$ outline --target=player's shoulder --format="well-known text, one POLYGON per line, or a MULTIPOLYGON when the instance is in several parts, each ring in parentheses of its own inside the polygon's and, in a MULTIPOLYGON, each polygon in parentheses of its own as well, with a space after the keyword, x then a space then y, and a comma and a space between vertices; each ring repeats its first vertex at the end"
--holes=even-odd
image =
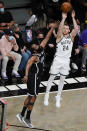
POLYGON ((62 35, 59 37, 57 37, 56 42, 57 43, 58 43, 62 40, 64 36, 62 35))

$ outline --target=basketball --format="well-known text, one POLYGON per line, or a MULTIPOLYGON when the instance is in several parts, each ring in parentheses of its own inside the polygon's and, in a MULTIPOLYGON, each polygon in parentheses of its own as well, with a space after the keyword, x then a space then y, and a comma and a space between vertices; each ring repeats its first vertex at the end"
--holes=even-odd
POLYGON ((62 2, 61 9, 64 13, 67 13, 72 10, 72 6, 70 2, 64 2, 63 4, 62 2))

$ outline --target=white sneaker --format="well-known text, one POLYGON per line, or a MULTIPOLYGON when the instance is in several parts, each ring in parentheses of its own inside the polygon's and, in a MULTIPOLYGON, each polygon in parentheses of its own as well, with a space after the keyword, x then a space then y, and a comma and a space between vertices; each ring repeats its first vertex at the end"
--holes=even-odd
POLYGON ((20 77, 19 73, 17 71, 13 70, 12 73, 12 75, 16 77, 20 77))
POLYGON ((49 102, 48 100, 49 98, 49 94, 47 92, 44 97, 44 105, 47 106, 48 106, 49 102))
POLYGON ((59 95, 57 95, 56 97, 55 95, 56 101, 56 106, 58 109, 61 105, 60 106, 60 101, 61 99, 59 95))
POLYGON ((6 74, 6 72, 2 72, 1 75, 3 79, 8 79, 8 78, 6 74))
POLYGON ((16 115, 16 116, 21 123, 23 123, 23 118, 21 114, 20 113, 16 115))
POLYGON ((31 121, 25 118, 23 118, 23 122, 26 126, 30 128, 34 128, 34 127, 31 122, 31 121))
POLYGON ((73 69, 78 70, 78 68, 76 64, 74 63, 72 63, 72 67, 73 69))

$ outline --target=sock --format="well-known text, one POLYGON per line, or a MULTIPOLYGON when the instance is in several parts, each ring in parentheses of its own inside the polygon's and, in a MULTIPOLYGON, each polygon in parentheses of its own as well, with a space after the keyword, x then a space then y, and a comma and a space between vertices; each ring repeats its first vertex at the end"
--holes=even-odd
POLYGON ((27 110, 26 119, 30 120, 31 110, 27 110))
POLYGON ((47 93, 49 94, 52 84, 53 81, 55 77, 55 75, 50 75, 47 85, 46 92, 47 93))
POLYGON ((27 107, 24 106, 22 110, 21 115, 24 116, 25 112, 27 108, 27 107))
POLYGON ((64 83, 64 79, 65 81, 66 76, 60 76, 60 82, 59 83, 57 96, 60 95, 60 97, 63 89, 64 83))

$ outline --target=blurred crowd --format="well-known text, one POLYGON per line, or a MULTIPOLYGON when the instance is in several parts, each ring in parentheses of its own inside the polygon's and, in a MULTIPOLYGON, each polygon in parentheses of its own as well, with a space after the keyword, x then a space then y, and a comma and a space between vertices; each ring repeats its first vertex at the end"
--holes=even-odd
MULTIPOLYGON (((5 9, 5 5, 1 0, 0 3, 0 74, 1 78, 5 80, 9 79, 9 70, 11 70, 11 72, 10 76, 13 76, 17 78, 22 78, 24 75, 26 66, 28 59, 32 56, 32 52, 31 47, 32 43, 37 39, 39 45, 44 38, 49 30, 49 27, 50 23, 60 22, 61 18, 61 12, 62 14, 61 8, 61 4, 66 1, 71 2, 73 9, 75 10, 77 23, 78 25, 78 32, 74 42, 74 44, 72 52, 71 61, 70 66, 71 64, 71 69, 77 70, 80 68, 81 71, 86 72, 86 68, 87 62, 86 64, 87 56, 87 26, 87 4, 86 0, 59 0, 32 0, 32 5, 30 9, 29 7, 29 13, 30 17, 29 18, 26 22, 25 29, 22 31, 19 24, 15 22, 11 13, 5 9), (13 62, 9 65, 9 60, 13 62), (80 63, 79 61, 80 58, 80 63)), ((56 28, 53 32, 53 33, 48 43, 44 52, 45 56, 44 65, 44 71, 50 68, 55 52, 56 48, 56 35, 58 28, 56 28)), ((70 14, 71 12, 68 13, 67 22, 71 28, 72 30, 72 22, 70 17, 71 15, 70 14)))

